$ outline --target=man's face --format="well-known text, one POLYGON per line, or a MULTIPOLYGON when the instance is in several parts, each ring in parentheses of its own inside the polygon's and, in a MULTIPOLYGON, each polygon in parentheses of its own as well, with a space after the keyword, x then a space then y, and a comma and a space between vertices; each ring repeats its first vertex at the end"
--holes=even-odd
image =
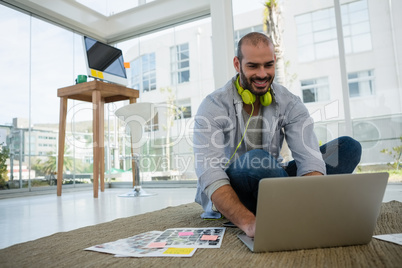
POLYGON ((249 43, 245 43, 241 46, 243 58, 241 63, 237 57, 234 58, 234 66, 236 70, 240 75, 240 85, 245 89, 247 89, 257 96, 261 96, 265 94, 269 89, 274 79, 275 75, 275 67, 276 57, 272 46, 268 46, 262 43, 260 43, 255 46, 249 43))

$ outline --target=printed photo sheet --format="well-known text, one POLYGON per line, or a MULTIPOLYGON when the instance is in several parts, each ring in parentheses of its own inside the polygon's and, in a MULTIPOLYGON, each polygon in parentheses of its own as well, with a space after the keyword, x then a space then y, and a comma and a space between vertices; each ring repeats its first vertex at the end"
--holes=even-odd
POLYGON ((151 242, 148 245, 148 247, 163 247, 186 248, 220 248, 222 243, 223 238, 225 231, 226 227, 216 227, 214 228, 177 228, 167 229, 151 242))
POLYGON ((146 246, 160 236, 164 232, 158 231, 152 231, 150 232, 144 233, 127 238, 86 248, 85 250, 94 251, 111 254, 115 254, 116 257, 191 257, 195 252, 197 248, 173 248, 175 247, 152 248, 146 246))

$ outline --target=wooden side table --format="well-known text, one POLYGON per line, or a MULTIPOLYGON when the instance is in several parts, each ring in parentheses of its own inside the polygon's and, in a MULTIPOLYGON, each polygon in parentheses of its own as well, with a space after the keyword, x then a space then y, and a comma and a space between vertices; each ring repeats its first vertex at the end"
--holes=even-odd
POLYGON ((136 102, 136 100, 139 96, 139 91, 119 85, 118 85, 95 80, 94 81, 82 83, 79 84, 58 89, 57 95, 60 99, 59 139, 57 176, 57 196, 61 196, 62 189, 63 169, 65 141, 67 107, 68 99, 78 100, 93 103, 93 190, 94 198, 98 198, 99 178, 99 174, 100 176, 101 191, 104 192, 104 174, 105 170, 104 165, 104 104, 107 103, 125 100, 129 100, 130 104, 136 102))

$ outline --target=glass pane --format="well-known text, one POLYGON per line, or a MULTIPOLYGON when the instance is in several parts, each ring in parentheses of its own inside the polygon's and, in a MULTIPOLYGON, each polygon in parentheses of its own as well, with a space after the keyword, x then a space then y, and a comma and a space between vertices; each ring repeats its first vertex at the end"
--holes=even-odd
MULTIPOLYGON (((210 18, 197 21, 151 34, 139 37, 141 43, 125 48, 129 51, 138 51, 137 57, 147 55, 147 71, 140 74, 141 83, 144 89, 138 102, 155 102, 157 115, 156 126, 147 128, 145 134, 149 139, 141 149, 140 173, 142 181, 174 180, 179 179, 196 180, 193 165, 181 165, 192 161, 191 145, 185 141, 192 139, 187 132, 183 137, 183 130, 186 126, 186 120, 174 120, 178 115, 184 113, 174 104, 184 96, 189 96, 189 102, 198 102, 199 94, 193 95, 194 89, 200 81, 209 81, 203 86, 204 94, 214 91, 213 84, 212 61, 212 48, 210 40, 211 28, 210 18), (198 73, 193 75, 198 75, 196 84, 189 80, 192 65, 197 66, 203 65, 207 67, 202 76, 198 73), (195 28, 200 36, 192 35, 195 28), (194 51, 190 52, 193 47, 194 43, 194 51)), ((131 167, 131 162, 124 159, 130 155, 130 146, 123 141, 130 139, 129 133, 118 133, 119 148, 124 146, 124 151, 119 153, 120 157, 119 168, 127 172, 131 167)), ((124 177, 115 178, 115 181, 126 181, 132 179, 124 177)), ((128 54, 126 61, 133 60, 134 55, 128 54)), ((191 116, 191 107, 186 110, 186 116, 191 116)))
POLYGON ((29 85, 30 63, 29 59, 30 53, 30 20, 29 16, 0 5, 0 50, 1 90, 0 140, 1 153, 5 155, 6 161, 0 163, 2 169, 5 168, 8 172, 0 173, 0 189, 9 189, 28 188, 28 178, 35 175, 28 168, 29 152, 25 147, 29 147, 29 140, 26 141, 28 146, 25 146, 25 139, 30 137, 26 133, 29 126, 29 85))
MULTIPOLYGON (((7 178, 14 187, 28 187, 29 183, 34 187, 44 184, 54 186, 54 179, 46 167, 54 166, 57 155, 57 139, 59 104, 57 88, 74 84, 76 75, 86 73, 80 36, 61 28, 0 5, 0 46, 1 90, 9 94, 2 94, 0 121, 0 138, 12 152, 12 159, 7 158, 13 170, 7 178), (32 126, 32 132, 25 131, 32 126)), ((382 36, 382 40, 390 40, 398 34, 381 15, 393 12, 394 18, 398 17, 398 12, 374 1, 360 0, 342 3, 342 19, 344 26, 347 72, 359 73, 358 81, 349 81, 351 95, 360 94, 366 98, 351 98, 351 116, 354 123, 354 137, 362 143, 364 148, 361 165, 391 163, 396 160, 380 151, 386 148, 391 149, 400 146, 401 120, 402 107, 400 96, 401 89, 396 76, 401 69, 393 60, 402 53, 392 42, 382 42, 380 47, 372 45, 371 36, 382 36), (369 64, 376 75, 375 79, 367 77, 369 64)), ((166 105, 181 98, 189 100, 191 110, 196 111, 200 102, 206 95, 215 90, 212 63, 212 39, 210 18, 167 29, 154 33, 133 38, 119 44, 122 48, 127 62, 136 62, 129 73, 130 87, 140 88, 144 84, 152 89, 140 95, 139 102, 152 102, 166 105), (143 55, 148 55, 147 61, 139 61, 143 55), (183 71, 177 67, 189 68, 183 71)), ((331 37, 335 28, 333 8, 324 1, 315 0, 303 2, 293 0, 282 2, 284 27, 282 32, 283 49, 286 62, 286 77, 293 78, 283 83, 290 91, 303 98, 311 112, 323 110, 326 106, 336 102, 340 110, 345 106, 342 102, 337 40, 331 37), (316 77, 329 77, 322 87, 301 88, 302 83, 297 81, 313 80, 320 84, 316 77)), ((148 173, 142 175, 150 180, 157 180, 159 176, 151 176, 150 172, 168 172, 169 179, 174 179, 176 170, 182 179, 196 179, 191 166, 181 167, 174 160, 178 157, 184 163, 191 163, 191 146, 184 141, 192 135, 181 131, 181 125, 170 119, 160 110, 157 131, 143 149, 147 154, 148 165, 143 164, 148 173), (181 133, 186 133, 184 139, 181 133)), ((76 101, 69 101, 65 165, 65 183, 91 182, 88 178, 92 171, 92 105, 76 101)), ((131 167, 130 159, 129 136, 119 129, 106 125, 113 133, 106 134, 105 140, 110 151, 106 152, 107 167, 128 171, 131 167)), ((233 0, 233 7, 236 11, 233 20, 237 37, 261 26, 263 5, 259 0, 233 0)), ((321 122, 334 137, 344 135, 344 111, 339 110, 338 115, 321 122)), ((115 109, 123 104, 105 106, 105 117, 112 115, 115 109)))
POLYGON ((349 25, 345 25, 343 28, 343 32, 344 38, 351 35, 351 26, 349 25))
POLYGON ((328 41, 326 40, 336 39, 337 35, 336 34, 336 30, 334 29, 330 29, 328 30, 320 31, 315 33, 314 36, 314 41, 317 42, 328 41))
POLYGON ((356 35, 365 33, 369 33, 370 31, 370 26, 368 22, 366 21, 362 23, 357 23, 353 25, 351 25, 351 33, 352 35, 356 35))
POLYGON ((308 45, 312 45, 314 42, 313 34, 305 34, 307 35, 300 36, 299 41, 300 39, 300 44, 299 42, 300 47, 302 47, 308 45))
POLYGON ((188 82, 189 80, 189 71, 184 71, 180 73, 180 81, 183 82, 188 82))
POLYGON ((314 84, 316 83, 315 80, 304 80, 302 81, 301 82, 301 86, 315 85, 314 84))
POLYGON ((360 88, 360 93, 362 96, 366 96, 374 94, 373 93, 372 89, 372 85, 371 81, 363 81, 359 84, 360 88))
POLYGON ((300 35, 308 34, 313 32, 312 28, 312 24, 310 23, 305 23, 301 24, 297 24, 299 25, 297 27, 298 35, 302 36, 300 35))
POLYGON ((377 144, 380 137, 379 131, 377 127, 372 123, 368 122, 358 122, 353 125, 354 133, 355 137, 361 142, 363 148, 368 149, 373 147, 377 144))
POLYGON ((348 75, 348 79, 354 79, 358 77, 358 73, 349 73, 348 75))
POLYGON ((326 86, 320 86, 317 90, 317 96, 318 94, 317 100, 320 101, 326 101, 330 99, 330 95, 329 88, 326 86))
POLYGON ((306 13, 308 14, 304 14, 296 16, 295 19, 296 24, 299 25, 306 23, 311 22, 311 13, 306 13))
POLYGON ((314 32, 315 31, 321 31, 330 29, 333 24, 330 19, 329 17, 325 17, 327 18, 323 18, 314 20, 313 25, 314 32))
POLYGON ((344 45, 345 53, 348 54, 352 53, 352 46, 351 42, 352 42, 351 38, 344 38, 344 45))
POLYGON ((360 95, 359 92, 359 83, 355 82, 353 83, 349 83, 349 91, 350 97, 356 97, 360 95))
POLYGON ((368 20, 368 15, 367 10, 362 10, 355 12, 351 13, 350 20, 350 24, 352 24, 352 25, 357 23, 364 22, 368 20))
MULTIPOLYGON (((389 5, 374 1, 358 0, 356 1, 341 1, 341 9, 346 57, 346 72, 353 81, 348 81, 350 92, 350 108, 351 118, 355 126, 347 130, 354 133, 354 137, 363 144, 363 153, 360 167, 363 171, 374 163, 379 168, 389 169, 395 159, 381 151, 386 148, 390 151, 401 146, 400 138, 402 125, 402 119, 401 88, 397 77, 400 64, 395 65, 395 57, 402 54, 401 46, 394 46, 393 42, 384 42, 400 35, 397 30, 392 28, 389 22, 389 18, 384 19, 383 14, 393 15, 396 19, 400 12, 390 9, 389 5), (379 47, 374 45, 372 36, 382 36, 379 47), (364 121, 374 127, 357 124, 364 121), (368 75, 368 69, 373 67, 373 75, 368 75), (371 133, 370 137, 363 132, 371 133), (369 139, 378 139, 370 142, 369 139)), ((289 90, 302 98, 310 112, 320 114, 316 117, 321 119, 320 124, 335 138, 346 134, 345 125, 342 82, 338 54, 335 20, 331 19, 333 15, 333 1, 322 1, 318 0, 306 1, 289 0, 282 3, 283 16, 284 26, 282 37, 282 44, 283 56, 286 60, 286 77, 298 77, 294 80, 285 81, 284 84, 289 90), (317 77, 328 77, 326 84, 318 81, 317 77), (306 37, 314 34, 314 41, 306 37), (317 86, 310 82, 317 79, 317 86), (331 110, 331 114, 321 113, 327 111, 331 110), (316 96, 313 88, 317 88, 316 96), (323 101, 316 100, 328 99, 323 101)), ((243 27, 247 26, 244 17, 250 19, 262 13, 244 11, 241 18, 234 17, 234 21, 243 27)), ((243 1, 233 0, 234 5, 243 1)), ((258 1, 247 1, 248 5, 258 1)), ((326 136, 323 130, 321 136, 326 136)))
POLYGON ((331 50, 332 41, 328 41, 321 43, 317 43, 315 47, 315 51, 317 59, 321 59, 326 58, 333 56, 334 56, 334 52, 332 48, 331 50))
POLYGON ((2 73, 1 79, 2 103, 2 111, 0 114, 0 124, 10 126, 8 132, 10 131, 13 123, 13 118, 29 118, 29 81, 30 63, 29 59, 30 53, 30 35, 29 31, 30 27, 30 20, 29 16, 6 7, 0 4, 0 61, 2 73))
POLYGON ((303 102, 306 103, 314 102, 316 101, 315 96, 315 90, 313 89, 306 89, 304 90, 303 91, 303 102))
POLYGON ((185 51, 188 50, 188 43, 184 43, 186 44, 183 44, 179 46, 181 51, 185 51))
POLYGON ((187 60, 189 57, 189 52, 187 51, 182 52, 184 51, 182 51, 179 55, 179 60, 187 60))
POLYGON ((189 66, 189 61, 186 61, 179 63, 180 68, 179 66, 180 70, 181 69, 190 67, 189 66))
POLYGON ((312 46, 302 46, 304 47, 299 47, 298 52, 298 60, 301 62, 306 62, 313 61, 315 58, 315 54, 314 47, 312 46))

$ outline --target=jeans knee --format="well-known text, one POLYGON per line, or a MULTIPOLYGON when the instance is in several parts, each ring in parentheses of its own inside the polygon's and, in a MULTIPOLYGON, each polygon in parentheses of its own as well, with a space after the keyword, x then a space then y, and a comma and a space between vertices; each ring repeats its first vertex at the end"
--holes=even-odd
POLYGON ((356 140, 348 136, 343 136, 339 138, 340 140, 340 144, 341 144, 350 150, 354 150, 352 151, 356 153, 355 154, 359 156, 359 160, 360 159, 362 152, 362 147, 360 143, 356 140))
POLYGON ((339 138, 340 139, 340 143, 339 144, 346 150, 350 153, 349 158, 352 163, 350 163, 356 166, 359 162, 360 162, 362 153, 362 147, 360 143, 356 140, 348 136, 344 136, 339 138))

